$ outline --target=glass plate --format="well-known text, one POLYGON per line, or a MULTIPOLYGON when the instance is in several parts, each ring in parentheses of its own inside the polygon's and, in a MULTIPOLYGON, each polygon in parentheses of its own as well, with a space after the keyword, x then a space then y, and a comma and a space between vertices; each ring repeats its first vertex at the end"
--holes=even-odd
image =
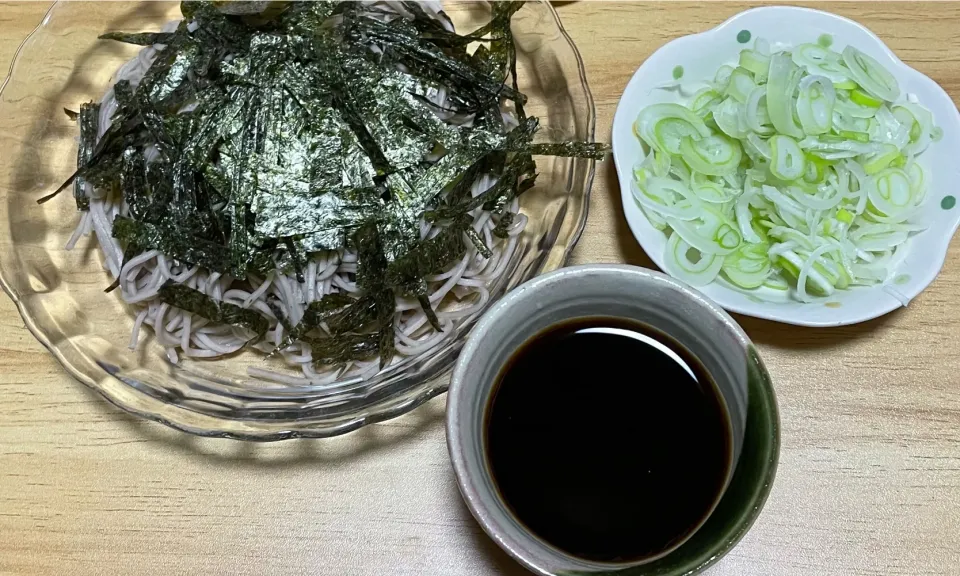
MULTIPOLYGON (((116 294, 103 293, 112 280, 102 266, 99 250, 91 238, 83 238, 72 252, 64 248, 79 219, 69 192, 41 206, 35 201, 53 190, 76 169, 77 127, 62 111, 88 101, 99 101, 117 68, 136 54, 137 47, 96 40, 103 32, 153 30, 180 16, 177 2, 71 2, 56 3, 18 50, 9 75, 0 90, 0 282, 19 308, 27 327, 73 376, 128 412, 198 435, 260 440, 333 436, 403 414, 448 389, 449 370, 480 313, 460 323, 442 346, 389 367, 367 380, 351 379, 324 385, 281 385, 248 376, 247 367, 282 368, 279 363, 253 351, 219 360, 168 362, 149 328, 141 331, 139 349, 128 349, 134 315, 116 294)), ((528 96, 527 113, 540 117, 539 141, 594 140, 595 112, 580 56, 549 2, 530 2, 514 16, 520 87, 528 96)), ((581 159, 539 157, 537 186, 520 197, 521 211, 531 218, 506 273, 491 287, 491 301, 533 276, 562 266, 581 234, 586 218, 595 162, 581 159)), ((473 30, 490 19, 488 3, 444 3, 458 30, 473 30)))

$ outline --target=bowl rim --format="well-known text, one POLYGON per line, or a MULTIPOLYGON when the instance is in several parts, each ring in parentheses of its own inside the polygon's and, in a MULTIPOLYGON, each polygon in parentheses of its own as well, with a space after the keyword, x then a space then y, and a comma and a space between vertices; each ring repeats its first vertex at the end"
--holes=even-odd
MULTIPOLYGON (((302 438, 327 438, 343 435, 365 426, 399 417, 447 391, 456 358, 450 358, 448 366, 439 370, 428 379, 429 385, 402 403, 379 409, 375 408, 365 415, 358 415, 332 426, 320 428, 290 420, 284 429, 258 429, 256 420, 237 420, 232 422, 244 426, 243 430, 224 430, 216 427, 223 419, 211 414, 194 411, 182 406, 173 405, 156 398, 127 383, 129 379, 114 374, 109 366, 98 362, 104 370, 102 379, 98 380, 88 376, 68 361, 63 353, 40 328, 5 274, 4 268, 0 266, 0 286, 13 302, 27 329, 56 360, 68 374, 126 413, 196 436, 260 442, 270 442, 302 438), (182 414, 210 422, 212 425, 193 425, 180 418, 167 417, 169 413, 182 414), (149 407, 138 407, 123 398, 133 393, 140 403, 149 407)), ((537 4, 550 14, 559 34, 569 48, 576 64, 586 115, 585 129, 587 138, 596 140, 596 110, 594 97, 587 81, 585 66, 580 51, 564 27, 556 8, 547 0, 537 0, 537 4)), ((586 166, 579 217, 573 224, 570 235, 557 259, 558 267, 564 266, 581 238, 587 222, 597 161, 585 158, 586 166)), ((45 12, 40 21, 18 45, 5 75, 0 83, 0 97, 15 75, 24 51, 37 36, 42 33, 59 7, 71 0, 57 0, 45 12)), ((539 258, 533 277, 541 273, 547 259, 539 258)), ((476 323, 461 336, 466 340, 476 327, 476 323)))
MULTIPOLYGON (((447 446, 459 491, 471 514, 489 537, 509 555, 529 570, 544 576, 643 576, 648 573, 663 576, 685 576, 699 572, 716 563, 739 543, 759 517, 771 493, 779 462, 781 439, 780 413, 774 385, 754 345, 744 330, 723 308, 694 288, 661 272, 626 264, 584 264, 558 269, 533 278, 500 300, 486 312, 475 328, 477 335, 482 336, 495 324, 510 320, 505 315, 518 299, 528 299, 556 283, 584 278, 594 279, 613 276, 627 277, 639 284, 661 283, 716 316, 743 348, 749 361, 747 377, 751 391, 747 417, 768 418, 768 424, 761 429, 746 430, 752 437, 769 435, 767 449, 752 447, 752 452, 743 452, 734 473, 735 478, 741 467, 756 464, 758 472, 756 476, 743 481, 749 493, 735 504, 731 523, 699 554, 694 554, 687 567, 660 569, 657 558, 641 564, 623 565, 590 562, 585 565, 553 566, 544 563, 542 551, 553 547, 541 542, 538 549, 522 547, 515 539, 506 536, 511 530, 498 523, 480 495, 488 493, 468 471, 465 445, 470 434, 458 420, 462 402, 460 391, 464 389, 471 363, 479 345, 479 339, 468 341, 458 359, 451 382, 451 393, 448 399, 446 426, 447 446), (759 457, 763 462, 746 463, 759 457)), ((688 540, 659 560, 667 561, 685 547, 688 540)), ((729 496, 726 492, 720 500, 721 504, 729 496)))
MULTIPOLYGON (((659 55, 663 55, 668 48, 699 40, 704 40, 722 33, 742 19, 760 14, 774 14, 787 21, 791 15, 802 15, 841 23, 858 30, 873 40, 878 48, 900 72, 911 76, 919 83, 925 84, 945 100, 951 102, 949 122, 960 128, 960 113, 949 94, 934 80, 901 60, 878 35, 859 22, 837 14, 818 9, 794 6, 762 6, 741 11, 708 30, 678 37, 662 45, 648 57, 634 73, 626 85, 617 107, 611 129, 613 137, 626 125, 632 125, 634 119, 627 117, 626 96, 639 90, 641 75, 647 65, 659 55)), ((935 250, 926 257, 936 263, 909 294, 894 295, 884 292, 885 297, 866 312, 850 316, 819 320, 806 317, 801 307, 790 307, 774 302, 763 302, 764 309, 753 303, 743 304, 732 302, 725 296, 741 293, 729 287, 714 283, 709 286, 709 296, 731 312, 787 324, 810 327, 835 327, 862 323, 882 316, 906 305, 936 279, 945 264, 950 243, 960 226, 958 215, 947 235, 946 231, 935 239, 935 250)), ((631 191, 632 175, 630 168, 637 159, 624 157, 624 151, 618 152, 617 139, 612 137, 612 151, 621 191, 621 200, 631 233, 650 258, 663 270, 662 252, 648 251, 645 239, 650 233, 639 228, 639 220, 648 221, 641 211, 635 209, 631 191)), ((847 292, 872 290, 883 285, 856 287, 847 292)))

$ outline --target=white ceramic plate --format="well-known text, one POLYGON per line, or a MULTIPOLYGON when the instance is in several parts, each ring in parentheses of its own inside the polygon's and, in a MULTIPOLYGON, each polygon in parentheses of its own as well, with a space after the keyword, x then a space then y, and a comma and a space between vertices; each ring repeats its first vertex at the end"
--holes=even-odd
POLYGON ((770 41, 772 48, 817 42, 823 34, 833 39, 832 49, 839 51, 851 44, 877 60, 896 76, 903 94, 914 93, 922 104, 933 112, 935 123, 943 129, 944 139, 931 145, 919 159, 931 177, 924 208, 917 220, 930 227, 910 239, 905 254, 885 285, 839 290, 832 296, 809 303, 797 302, 770 288, 749 295, 719 281, 698 289, 730 311, 791 324, 811 326, 839 326, 866 321, 906 305, 933 281, 945 261, 947 248, 960 222, 960 207, 955 196, 960 196, 960 115, 950 97, 936 82, 905 64, 873 33, 854 21, 822 11, 792 7, 763 7, 742 12, 708 32, 678 38, 658 49, 635 73, 622 95, 614 118, 612 140, 626 218, 635 237, 654 262, 663 270, 663 254, 667 239, 664 233, 653 228, 631 195, 632 168, 642 157, 641 146, 631 127, 640 111, 649 104, 680 101, 678 91, 655 88, 682 74, 681 81, 694 85, 713 78, 721 64, 735 64, 742 48, 751 47, 757 35, 770 41))

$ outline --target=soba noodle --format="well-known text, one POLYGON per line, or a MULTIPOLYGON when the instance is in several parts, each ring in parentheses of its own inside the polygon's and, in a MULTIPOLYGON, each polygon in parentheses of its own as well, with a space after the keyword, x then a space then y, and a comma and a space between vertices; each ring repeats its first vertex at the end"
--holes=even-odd
MULTIPOLYGON (((299 282, 294 272, 277 268, 263 277, 234 278, 173 260, 156 250, 147 251, 123 263, 123 249, 111 233, 116 215, 128 216, 129 208, 117 192, 94 188, 88 182, 86 191, 91 203, 65 247, 72 249, 82 236, 94 236, 102 254, 104 267, 119 283, 119 296, 136 311, 129 347, 136 350, 143 325, 150 326, 170 362, 178 363, 181 358, 217 358, 237 352, 249 344, 249 335, 232 326, 219 325, 159 301, 158 290, 170 279, 202 292, 213 299, 256 310, 270 320, 270 329, 252 348, 270 354, 283 342, 284 329, 267 302, 271 298, 293 326, 299 323, 308 304, 333 293, 357 294, 360 290, 356 283, 357 254, 348 250, 328 251, 311 255, 304 270, 304 282, 299 282)), ((492 235, 498 219, 479 208, 474 213, 473 227, 491 248, 492 256, 484 258, 468 241, 468 251, 444 272, 428 278, 429 298, 444 331, 434 331, 417 300, 398 298, 394 318, 396 354, 391 363, 430 352, 453 336, 455 323, 480 311, 490 300, 488 286, 505 272, 527 219, 518 213, 504 240, 492 235)), ((308 344, 298 342, 279 351, 284 364, 300 371, 302 376, 254 367, 248 369, 249 375, 289 385, 330 383, 342 378, 369 377, 378 371, 379 359, 351 363, 345 366, 315 368, 308 344)), ((136 86, 164 46, 147 46, 117 71, 112 84, 124 79, 136 86)), ((104 136, 118 107, 112 86, 101 100, 99 137, 104 136)), ((486 174, 473 183, 472 193, 476 196, 496 181, 486 174)), ((421 238, 433 238, 442 229, 422 220, 421 238)), ((144 152, 148 162, 158 157, 153 146, 144 152)), ((434 102, 441 108, 446 96, 440 89, 434 102)), ((404 9, 389 1, 385 5, 402 14, 404 9)), ((174 31, 180 22, 173 21, 163 31, 174 31)), ((519 206, 515 198, 508 209, 516 214, 519 206)), ((463 122, 463 118, 445 117, 446 121, 463 122)), ((438 3, 424 5, 437 11, 438 3)), ((512 115, 504 114, 506 122, 513 121, 512 115)), ((438 109, 439 117, 448 114, 438 109)))

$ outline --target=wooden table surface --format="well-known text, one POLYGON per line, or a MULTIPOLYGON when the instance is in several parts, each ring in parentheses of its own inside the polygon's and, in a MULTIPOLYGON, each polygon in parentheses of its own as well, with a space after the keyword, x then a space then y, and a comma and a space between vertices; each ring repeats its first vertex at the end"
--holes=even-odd
MULTIPOLYGON (((26 330, 12 303, 0 297, 0 574, 178 574, 483 575, 524 573, 483 534, 460 501, 445 447, 442 397, 408 416, 332 441, 293 441, 267 445, 197 439, 127 416, 67 376, 26 330)), ((908 307, 861 326, 827 330, 797 329, 740 317, 759 347, 776 384, 782 412, 782 453, 777 480, 765 512, 739 546, 709 572, 712 576, 872 574, 876 575, 960 574, 960 346, 960 250, 954 245, 941 276, 908 307)), ((707 29, 753 3, 723 2, 702 3, 557 2, 563 22, 581 51, 597 105, 598 137, 606 140, 620 92, 635 69, 665 40, 707 29)), ((960 3, 861 3, 815 4, 860 21, 880 35, 903 60, 938 81, 956 99, 960 94, 960 3)), ((587 231, 575 254, 575 262, 622 262, 651 265, 626 229, 612 161, 599 165, 587 231)), ((0 65, 5 70, 21 40, 37 25, 48 5, 44 2, 0 2, 0 65)))

